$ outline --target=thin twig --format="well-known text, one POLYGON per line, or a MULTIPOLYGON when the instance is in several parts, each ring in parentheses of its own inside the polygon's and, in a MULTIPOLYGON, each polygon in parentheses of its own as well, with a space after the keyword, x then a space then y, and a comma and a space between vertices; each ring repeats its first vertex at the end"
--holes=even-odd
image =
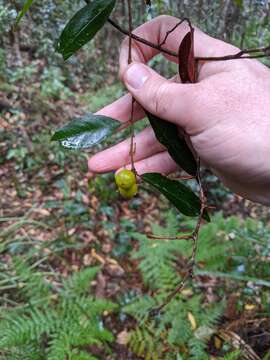
POLYGON ((202 224, 204 212, 207 205, 206 202, 206 198, 204 193, 202 184, 201 179, 201 170, 200 159, 198 159, 197 179, 198 184, 199 188, 199 196, 201 204, 200 212, 196 226, 193 233, 193 248, 191 258, 192 273, 193 272, 193 268, 195 264, 195 260, 197 251, 198 241, 199 232, 202 224))
POLYGON ((130 140, 130 154, 129 152, 131 163, 131 170, 136 174, 137 174, 134 163, 134 158, 136 147, 135 140, 134 121, 134 107, 135 99, 132 97, 131 111, 130 118, 131 133, 130 140))
POLYGON ((206 208, 206 200, 203 189, 201 181, 201 177, 200 173, 201 171, 200 164, 200 160, 198 159, 197 181, 198 181, 200 197, 201 205, 200 212, 197 223, 193 232, 186 240, 192 240, 193 244, 191 258, 185 275, 178 286, 169 294, 164 302, 158 307, 150 311, 149 315, 152 317, 156 316, 170 303, 172 299, 184 289, 188 280, 193 278, 194 274, 194 269, 197 251, 199 233, 203 219, 204 212, 206 208))
MULTIPOLYGON (((131 138, 130 145, 130 153, 131 165, 131 169, 135 174, 137 173, 135 167, 134 162, 134 158, 136 145, 134 141, 135 140, 134 121, 134 106, 135 100, 132 96, 132 100, 130 118, 131 133, 130 140, 131 138)), ((132 32, 133 28, 132 21, 132 13, 131 0, 127 0, 128 8, 129 32, 128 30, 128 34, 129 39, 128 56, 128 64, 132 64, 132 32)))
MULTIPOLYGON (((172 300, 174 297, 182 291, 189 279, 192 279, 194 275, 194 270, 197 251, 198 245, 198 241, 199 233, 202 223, 205 210, 207 206, 206 199, 203 188, 201 180, 201 168, 200 159, 198 156, 197 161, 197 171, 196 178, 199 188, 200 210, 197 222, 192 234, 186 236, 180 237, 181 240, 185 239, 186 240, 192 240, 193 244, 191 258, 185 275, 178 286, 169 294, 164 302, 156 308, 150 311, 150 316, 155 316, 161 312, 172 300)), ((194 33, 194 29, 190 22, 188 23, 192 37, 194 33)), ((165 38, 167 39, 168 35, 173 31, 169 30, 171 31, 167 33, 165 38)), ((196 73, 194 79, 197 79, 196 73)), ((182 74, 179 73, 180 79, 182 74)), ((174 30, 177 28, 174 26, 174 30)))
POLYGON ((171 292, 163 303, 158 307, 153 309, 149 312, 149 316, 152 317, 159 315, 159 314, 171 301, 176 295, 182 291, 185 286, 187 282, 190 278, 190 271, 188 270, 185 275, 180 284, 171 292))
MULTIPOLYGON (((137 41, 155 49, 162 52, 175 57, 178 55, 176 53, 172 51, 161 47, 157 44, 155 44, 145 39, 138 36, 131 32, 130 37, 133 39, 137 41)), ((129 31, 123 28, 111 19, 109 18, 107 21, 115 28, 123 34, 127 36, 129 36, 129 31)))
POLYGON ((191 27, 191 24, 189 19, 187 18, 185 18, 180 21, 172 28, 166 32, 166 34, 162 42, 159 43, 159 46, 162 47, 166 42, 170 34, 174 32, 182 23, 187 22, 188 22, 189 27, 191 27))
MULTIPOLYGON (((242 50, 235 54, 217 57, 195 57, 195 61, 221 61, 241 59, 250 59, 261 58, 270 56, 270 45, 265 47, 250 49, 246 49, 242 50), (244 56, 253 53, 260 53, 256 55, 244 56)), ((129 34, 129 31, 123 28, 118 24, 109 18, 108 21, 111 25, 123 34, 129 36, 133 39, 163 53, 178 58, 178 53, 163 47, 163 45, 153 43, 133 33, 129 34)))
POLYGON ((128 63, 129 65, 132 61, 132 36, 131 38, 132 30, 132 16, 131 1, 129 0, 127 0, 128 6, 128 12, 129 28, 129 42, 128 59, 128 63))

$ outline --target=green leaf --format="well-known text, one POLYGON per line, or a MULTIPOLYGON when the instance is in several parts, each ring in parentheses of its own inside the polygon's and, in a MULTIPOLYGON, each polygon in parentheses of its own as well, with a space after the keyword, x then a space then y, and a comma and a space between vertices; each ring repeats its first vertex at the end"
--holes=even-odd
POLYGON ((242 8, 243 6, 243 0, 234 0, 234 1, 237 6, 242 8))
POLYGON ((146 111, 145 111, 151 125, 155 133, 155 135, 158 141, 167 148, 168 151, 173 160, 184 170, 191 175, 196 176, 197 172, 197 163, 193 155, 184 138, 180 138, 178 134, 178 126, 167 121, 163 120, 156 116, 146 111))
POLYGON ((23 16, 25 15, 34 1, 35 0, 26 0, 24 4, 22 9, 18 15, 15 22, 15 25, 18 25, 23 16))
POLYGON ((116 0, 96 0, 91 2, 77 12, 68 23, 65 27, 62 33, 58 42, 57 51, 62 54, 65 61, 71 56, 94 37, 98 31, 102 28, 109 16, 115 6, 116 0))
MULTIPOLYGON (((199 216, 201 207, 200 199, 185 185, 178 181, 172 180, 158 173, 146 173, 141 176, 144 181, 151 185, 162 193, 179 211, 185 215, 193 217, 199 216)), ((207 212, 205 211, 203 218, 208 221, 210 221, 210 218, 207 212)))
POLYGON ((99 115, 95 115, 91 113, 87 113, 84 117, 75 119, 66 125, 55 132, 51 139, 53 141, 61 141, 62 146, 73 149, 85 148, 89 148, 99 143, 107 137, 111 135, 121 124, 117 121, 111 118, 104 116, 99 115))

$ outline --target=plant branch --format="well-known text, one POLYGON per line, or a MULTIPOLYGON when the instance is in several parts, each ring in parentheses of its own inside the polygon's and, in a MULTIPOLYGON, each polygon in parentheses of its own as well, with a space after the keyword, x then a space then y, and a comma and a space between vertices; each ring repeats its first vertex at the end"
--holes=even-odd
POLYGON ((129 39, 129 46, 128 59, 128 63, 129 65, 132 61, 132 36, 131 38, 132 30, 132 16, 131 1, 129 0, 127 0, 128 6, 128 11, 129 29, 128 33, 129 39))
MULTIPOLYGON (((251 59, 269 57, 270 55, 270 45, 268 46, 259 48, 249 49, 245 49, 240 51, 235 54, 217 57, 195 57, 195 61, 223 61, 241 59, 251 59), (253 54, 256 53, 259 53, 255 55, 247 55, 249 54, 253 54)), ((118 24, 109 18, 108 21, 112 26, 123 34, 130 37, 135 40, 161 52, 165 54, 169 55, 173 57, 178 57, 178 53, 163 47, 164 41, 169 35, 173 31, 172 29, 167 32, 165 38, 160 44, 156 44, 149 41, 133 33, 130 34, 129 31, 123 28, 118 24)), ((178 23, 174 26, 174 30, 183 22, 188 20, 185 19, 178 23)))
MULTIPOLYGON (((134 158, 136 146, 135 142, 134 123, 134 107, 135 99, 132 97, 131 111, 130 116, 131 133, 130 140, 131 138, 130 145, 130 153, 129 151, 131 162, 131 170, 136 174, 137 174, 134 163, 134 158)), ((132 64, 132 36, 131 38, 132 30, 132 13, 131 0, 127 0, 128 8, 129 32, 128 30, 128 34, 129 39, 128 54, 128 64, 132 64)))
POLYGON ((149 316, 152 317, 156 316, 170 303, 172 299, 184 289, 188 280, 194 278, 194 272, 195 260, 197 252, 199 232, 202 224, 204 211, 207 207, 205 194, 204 193, 202 184, 201 179, 201 172, 200 159, 198 159, 197 182, 198 180, 200 198, 201 204, 200 213, 195 228, 191 234, 186 236, 173 238, 173 237, 167 238, 165 239, 178 240, 192 240, 193 242, 192 252, 189 264, 186 273, 184 277, 176 288, 171 292, 163 303, 158 307, 150 311, 149 316))
POLYGON ((192 26, 190 20, 187 18, 185 18, 183 19, 176 24, 176 25, 166 32, 166 34, 163 40, 159 45, 161 47, 165 44, 170 34, 174 32, 182 23, 187 22, 190 28, 192 28, 192 26))
MULTIPOLYGON (((207 208, 207 204, 201 180, 201 168, 200 159, 201 158, 197 157, 197 171, 196 178, 199 188, 200 207, 200 211, 197 222, 192 234, 180 237, 178 239, 185 240, 192 240, 193 244, 191 256, 190 260, 188 264, 186 273, 185 275, 179 284, 167 297, 163 303, 154 309, 150 312, 150 316, 154 316, 160 313, 171 301, 174 297, 182 291, 186 284, 188 280, 194 278, 194 269, 198 245, 198 241, 199 233, 202 223, 205 210, 207 208)), ((188 61, 187 67, 182 74, 179 69, 179 76, 183 83, 188 82, 196 82, 198 69, 198 62, 194 61, 194 52, 193 48, 194 40, 194 29, 189 21, 188 22, 190 33, 191 39, 189 53, 191 57, 188 61), (195 68, 193 73, 195 74, 189 75, 190 69, 192 63, 194 63, 195 68)), ((165 38, 161 43, 164 44, 170 33, 176 29, 181 23, 178 23, 174 28, 167 32, 165 38)), ((180 43, 178 55, 180 55, 182 48, 180 43)))
POLYGON ((157 44, 155 44, 145 39, 138 36, 133 33, 129 34, 129 32, 129 31, 123 28, 111 19, 109 18, 107 21, 116 29, 126 36, 128 36, 130 35, 131 38, 137 41, 155 49, 162 52, 172 56, 177 57, 177 53, 174 52, 170 50, 164 48, 157 44))

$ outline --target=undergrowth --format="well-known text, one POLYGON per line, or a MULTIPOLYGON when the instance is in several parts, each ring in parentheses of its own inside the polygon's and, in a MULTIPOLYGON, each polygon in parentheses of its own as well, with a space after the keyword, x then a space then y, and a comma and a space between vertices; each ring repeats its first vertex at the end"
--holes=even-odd
POLYGON ((51 273, 39 272, 24 261, 18 258, 13 258, 13 280, 16 290, 12 295, 12 302, 10 298, 10 306, 1 306, 0 311, 0 359, 7 360, 45 360, 91 360, 98 359, 91 353, 91 346, 102 347, 105 352, 109 350, 109 345, 114 339, 112 333, 103 326, 102 316, 104 312, 108 313, 116 309, 116 305, 106 300, 95 298, 91 292, 91 284, 100 268, 96 267, 90 267, 75 273, 66 278, 55 279, 51 273))
MULTIPOLYGON (((189 242, 177 240, 162 240, 150 239, 145 235, 133 232, 131 236, 139 241, 139 248, 133 252, 133 259, 138 260, 144 284, 148 291, 145 295, 139 296, 132 302, 125 307, 125 312, 137 320, 137 327, 129 333, 128 346, 136 355, 148 360, 165 359, 195 359, 199 360, 210 359, 208 349, 209 342, 222 323, 227 296, 225 283, 217 292, 218 301, 210 302, 206 297, 206 291, 204 287, 205 276, 209 278, 223 277, 239 281, 237 287, 243 286, 243 293, 249 288, 249 296, 253 296, 252 290, 245 281, 249 279, 259 285, 261 280, 269 278, 270 270, 262 260, 270 254, 270 231, 257 221, 249 220, 242 222, 239 218, 231 217, 226 219, 220 214, 216 214, 211 223, 203 226, 200 233, 195 276, 186 289, 169 303, 162 313, 154 318, 149 317, 149 311, 156 307, 165 300, 169 293, 179 284, 185 273, 192 246, 189 242), (257 261, 254 253, 258 254, 257 261)), ((165 218, 166 226, 162 228, 156 224, 152 226, 153 234, 161 236, 170 236, 180 233, 178 218, 170 211, 165 218)), ((233 349, 232 345, 220 349, 221 359, 241 359, 239 349, 233 349), (225 348, 229 351, 224 352, 225 348)), ((193 226, 192 221, 184 220, 185 230, 193 226)), ((247 302, 250 297, 239 301, 240 306, 247 302)))

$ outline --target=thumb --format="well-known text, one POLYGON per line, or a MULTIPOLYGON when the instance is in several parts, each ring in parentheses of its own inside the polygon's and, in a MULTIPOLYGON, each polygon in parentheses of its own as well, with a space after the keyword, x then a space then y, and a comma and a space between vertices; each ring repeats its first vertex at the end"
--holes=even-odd
POLYGON ((194 111, 195 106, 194 102, 198 97, 199 84, 187 84, 175 83, 168 80, 161 76, 148 66, 141 63, 132 63, 127 68, 123 75, 123 80, 126 87, 139 104, 148 111, 153 114, 168 121, 172 122, 180 126, 186 130, 188 124, 190 128, 193 127, 191 123, 193 119, 196 121, 195 117, 199 110, 194 111))

